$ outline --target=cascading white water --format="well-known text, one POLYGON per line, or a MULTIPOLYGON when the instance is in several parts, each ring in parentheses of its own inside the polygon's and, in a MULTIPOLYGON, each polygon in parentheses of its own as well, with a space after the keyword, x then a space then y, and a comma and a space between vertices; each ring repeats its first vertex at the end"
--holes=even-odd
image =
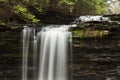
MULTIPOLYGON (((31 53, 32 50, 29 50, 32 49, 30 48, 31 44, 33 45, 36 45, 31 43, 31 39, 33 39, 31 37, 33 37, 35 35, 35 29, 29 28, 26 26, 24 27, 24 29, 23 29, 23 64, 22 64, 23 66, 22 66, 23 71, 22 71, 22 80, 27 80, 27 76, 28 76, 28 56, 31 53)), ((34 50, 34 49, 33 49, 34 50)), ((34 54, 35 54, 35 53, 34 54)))
POLYGON ((37 32, 37 35, 35 35, 35 29, 30 28, 28 27, 23 29, 23 67, 22 80, 29 80, 27 75, 28 75, 28 56, 30 51, 28 50, 33 48, 33 73, 34 77, 31 79, 30 80, 68 80, 68 76, 71 77, 68 74, 67 64, 68 62, 68 51, 68 47, 71 48, 68 45, 68 42, 71 43, 71 39, 72 37, 71 32, 68 31, 68 28, 72 26, 70 25, 62 25, 58 27, 54 26, 55 27, 49 26, 47 27, 42 29, 41 31, 37 32), (30 43, 32 44, 30 47, 30 43), (32 37, 31 35, 32 33, 32 37))

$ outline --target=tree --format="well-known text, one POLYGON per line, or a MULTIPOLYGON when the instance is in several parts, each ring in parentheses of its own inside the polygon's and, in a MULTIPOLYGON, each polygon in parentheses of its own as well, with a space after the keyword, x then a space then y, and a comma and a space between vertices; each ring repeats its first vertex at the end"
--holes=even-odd
POLYGON ((16 23, 19 19, 20 20, 23 22, 29 22, 29 21, 33 23, 35 23, 39 22, 39 19, 36 18, 34 14, 33 15, 31 11, 30 13, 29 5, 33 4, 32 5, 32 6, 37 4, 33 3, 35 1, 33 0, 0 0, 0 12, 1 10, 0 17, 0 23, 1 21, 3 25, 3 22, 7 25, 8 22, 12 22, 16 21, 16 23))
POLYGON ((52 14, 52 12, 57 13, 55 14, 62 13, 64 15, 79 15, 96 14, 101 14, 105 13, 106 9, 107 5, 106 7, 106 3, 105 1, 107 0, 0 0, 0 22, 3 26, 3 23, 7 24, 7 22, 12 22, 16 21, 18 23, 19 21, 28 23, 26 22, 36 23, 40 21, 40 19, 37 19, 36 15, 37 16, 41 16, 41 13, 44 14, 51 12, 52 14))
POLYGON ((75 3, 74 1, 70 0, 59 0, 58 4, 57 5, 57 9, 61 11, 62 13, 67 14, 69 13, 70 15, 72 13, 75 3))
POLYGON ((74 11, 76 15, 80 15, 93 14, 104 14, 107 10, 107 5, 106 0, 76 0, 76 5, 74 7, 73 13, 74 15, 74 11))

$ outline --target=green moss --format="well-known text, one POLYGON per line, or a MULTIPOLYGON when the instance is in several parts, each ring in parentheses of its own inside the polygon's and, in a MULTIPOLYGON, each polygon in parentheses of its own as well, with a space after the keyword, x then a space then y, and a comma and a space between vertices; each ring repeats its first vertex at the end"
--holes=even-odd
POLYGON ((86 38, 99 37, 103 37, 104 35, 108 35, 110 33, 108 31, 102 30, 94 30, 87 29, 83 30, 78 30, 72 31, 73 36, 75 37, 86 38))
POLYGON ((72 32, 73 36, 74 36, 82 38, 84 37, 84 31, 82 30, 77 30, 72 32))

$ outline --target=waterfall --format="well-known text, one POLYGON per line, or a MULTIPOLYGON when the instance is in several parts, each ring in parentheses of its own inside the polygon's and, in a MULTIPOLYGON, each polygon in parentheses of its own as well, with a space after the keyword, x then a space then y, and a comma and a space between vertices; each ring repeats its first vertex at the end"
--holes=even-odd
MULTIPOLYGON (((28 72, 28 59, 29 61, 28 57, 32 52, 33 51, 36 49, 30 50, 32 49, 31 46, 36 44, 33 44, 31 40, 32 40, 32 36, 34 38, 33 36, 35 35, 35 29, 30 28, 26 26, 25 26, 23 30, 23 62, 22 66, 23 64, 22 69, 23 69, 22 74, 22 80, 27 80, 28 72)), ((35 52, 34 53, 35 55, 35 52)))
POLYGON ((68 68, 70 58, 72 50, 71 46, 72 40, 72 36, 71 32, 68 31, 69 27, 71 27, 71 25, 50 25, 52 26, 45 27, 41 30, 37 32, 36 33, 34 28, 26 27, 23 30, 23 59, 22 76, 22 80, 70 80, 71 76, 70 70, 68 68), (32 64, 32 77, 30 79, 29 76, 29 63, 31 60, 32 58, 32 63, 31 62, 30 64, 32 64), (31 57, 30 59, 28 58, 31 57), (30 55, 32 56, 29 56, 30 55))

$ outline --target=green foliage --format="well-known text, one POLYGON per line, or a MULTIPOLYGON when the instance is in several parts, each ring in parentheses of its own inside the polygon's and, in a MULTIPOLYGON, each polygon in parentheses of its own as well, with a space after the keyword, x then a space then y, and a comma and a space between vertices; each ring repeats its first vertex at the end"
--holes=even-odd
POLYGON ((35 6, 34 6, 37 11, 41 13, 42 12, 46 11, 49 7, 49 0, 35 0, 34 3, 35 1, 35 6))
POLYGON ((76 0, 76 4, 74 8, 74 12, 77 12, 75 13, 79 15, 82 14, 104 14, 107 10, 107 5, 106 0, 76 0))
POLYGON ((25 18, 25 21, 27 19, 33 21, 31 22, 36 23, 40 21, 39 19, 36 19, 35 15, 31 14, 27 9, 27 8, 21 5, 18 5, 13 7, 13 12, 19 15, 24 18, 25 18))
POLYGON ((93 3, 95 4, 93 4, 95 7, 97 15, 98 14, 102 14, 106 12, 107 10, 107 3, 105 3, 105 0, 93 0, 94 2, 93 3))
POLYGON ((24 13, 22 14, 24 18, 25 17, 27 19, 32 20, 33 23, 36 23, 40 21, 40 20, 35 18, 35 15, 34 15, 30 13, 24 13))
POLYGON ((15 13, 19 14, 17 13, 23 13, 27 12, 27 8, 26 8, 23 6, 18 4, 18 5, 13 7, 14 14, 15 13))
POLYGON ((73 1, 69 0, 61 0, 59 1, 57 7, 58 5, 58 9, 62 10, 60 11, 64 13, 69 13, 67 12, 71 13, 74 7, 75 3, 73 1))
POLYGON ((7 0, 0 0, 0 4, 4 2, 7 2, 7 0))
MULTIPOLYGON (((0 0, 0 19, 4 21, 6 23, 10 21, 13 22, 11 21, 19 20, 19 19, 23 21, 28 22, 36 23, 40 21, 40 19, 37 19, 36 16, 40 16, 41 12, 43 14, 45 14, 50 11, 58 12, 62 13, 66 15, 77 15, 94 14, 103 14, 105 13, 107 8, 105 0, 0 0)), ((1 20, 1 24, 4 25, 2 21, 1 20)))
POLYGON ((60 4, 72 5, 76 4, 70 0, 60 0, 59 3, 60 4))
POLYGON ((4 7, 2 6, 6 5, 7 0, 0 0, 0 7, 4 7))
POLYGON ((1 26, 5 26, 5 22, 1 20, 0 19, 0 24, 1 26))

